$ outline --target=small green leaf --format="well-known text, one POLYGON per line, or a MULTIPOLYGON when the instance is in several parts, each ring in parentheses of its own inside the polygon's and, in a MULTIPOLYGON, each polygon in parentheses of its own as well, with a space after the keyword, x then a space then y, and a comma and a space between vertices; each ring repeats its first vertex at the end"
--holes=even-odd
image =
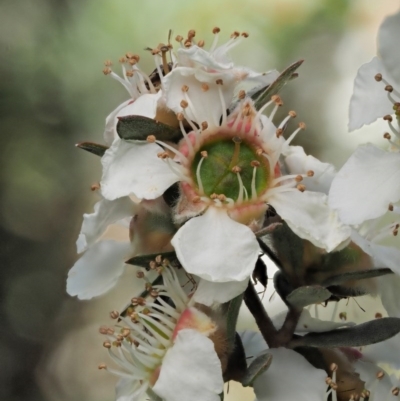
POLYGON ((320 333, 310 333, 302 337, 292 341, 290 345, 291 347, 304 346, 333 348, 340 347, 357 347, 377 343, 392 337, 400 332, 400 318, 387 317, 370 321, 353 327, 348 327, 320 333))
POLYGON ((254 381, 263 373, 268 369, 272 361, 273 356, 266 351, 261 354, 256 358, 255 358, 249 366, 245 375, 242 380, 242 384, 244 387, 253 386, 254 381))
POLYGON ((291 65, 287 68, 279 75, 275 81, 268 86, 257 91, 251 95, 252 98, 255 102, 255 108, 258 110, 267 102, 271 99, 271 97, 279 92, 288 81, 292 79, 293 75, 303 62, 305 60, 299 60, 291 65))
POLYGON ((87 151, 98 156, 103 156, 105 152, 108 148, 107 146, 91 142, 83 142, 76 144, 76 147, 87 151))
POLYGON ((126 261, 125 263, 141 267, 143 267, 147 270, 151 269, 149 265, 151 261, 154 261, 157 256, 161 255, 162 259, 168 259, 173 265, 177 260, 176 253, 172 251, 173 252, 168 252, 152 254, 137 256, 134 257, 126 261))
POLYGON ((175 128, 147 117, 135 115, 118 117, 117 130, 119 137, 125 140, 146 140, 149 135, 155 136, 157 140, 177 142, 182 138, 181 130, 175 128))
POLYGON ((296 308, 303 308, 309 305, 323 302, 330 298, 331 294, 332 295, 330 291, 323 287, 318 285, 313 285, 307 286, 300 287, 296 289, 287 296, 286 301, 296 308))
POLYGON ((393 274, 392 270, 388 268, 378 268, 376 269, 372 269, 360 271, 347 272, 342 274, 331 277, 325 280, 322 284, 322 286, 326 287, 343 284, 349 281, 367 279, 389 274, 393 274))
POLYGON ((219 394, 220 400, 220 401, 224 401, 224 392, 223 392, 219 394))

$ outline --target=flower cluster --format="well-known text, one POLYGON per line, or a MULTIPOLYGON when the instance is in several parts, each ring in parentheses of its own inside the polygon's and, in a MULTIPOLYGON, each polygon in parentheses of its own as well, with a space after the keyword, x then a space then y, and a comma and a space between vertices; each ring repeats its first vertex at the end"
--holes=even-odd
MULTIPOLYGON (((99 330, 106 338, 103 344, 116 367, 98 366, 121 378, 117 385, 117 401, 139 400, 146 396, 153 400, 180 401, 185 399, 217 401, 224 397, 224 382, 234 380, 253 388, 258 400, 344 400, 367 399, 376 391, 374 373, 381 383, 389 376, 377 367, 378 359, 367 360, 360 348, 395 341, 400 330, 398 300, 392 297, 399 283, 399 249, 377 243, 398 233, 399 220, 386 222, 387 215, 399 215, 400 130, 392 123, 400 114, 398 54, 392 44, 400 25, 398 13, 384 21, 380 33, 380 57, 360 68, 351 104, 350 128, 357 128, 383 115, 392 133, 384 133, 391 146, 386 152, 371 145, 361 146, 337 174, 334 167, 306 154, 302 147, 290 144, 306 127, 302 121, 290 130, 298 113, 291 110, 280 122, 276 113, 284 104, 278 91, 294 77, 301 61, 279 73, 274 70, 260 73, 234 64, 229 57, 229 50, 247 40, 248 34, 234 31, 226 43, 219 45, 220 28, 213 28, 214 40, 208 51, 193 29, 178 38, 176 51, 170 42, 147 49, 155 62, 155 69, 149 76, 139 67, 140 57, 130 52, 120 59, 122 77, 115 73, 109 60, 102 71, 124 85, 130 96, 107 117, 104 138, 106 145, 82 141, 77 146, 101 157, 102 175, 99 183, 92 186, 100 198, 92 214, 85 214, 77 245, 78 253, 84 253, 69 272, 66 291, 82 300, 102 295, 115 285, 127 267, 135 269, 137 279, 145 283, 142 294, 134 296, 126 309, 110 313, 115 323, 99 330), (359 325, 343 320, 334 323, 311 316, 309 308, 324 302, 337 305, 341 299, 379 292, 389 317, 374 319, 359 325), (255 282, 267 288, 266 262, 277 267, 273 286, 285 305, 283 313, 270 318, 255 288, 255 282), (261 333, 235 333, 239 310, 243 301, 254 317, 261 333), (110 239, 110 228, 117 229, 125 241, 110 239)), ((385 380, 384 393, 393 382, 385 380)))

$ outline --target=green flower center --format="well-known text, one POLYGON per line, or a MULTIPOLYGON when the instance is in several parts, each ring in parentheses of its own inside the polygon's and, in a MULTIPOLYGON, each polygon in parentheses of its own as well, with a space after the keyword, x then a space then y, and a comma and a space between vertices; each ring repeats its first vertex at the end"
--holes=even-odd
POLYGON ((257 154, 257 147, 249 143, 238 137, 211 140, 203 145, 194 157, 192 165, 192 172, 193 178, 198 187, 200 196, 223 195, 236 201, 241 199, 245 201, 249 199, 254 199, 267 189, 270 173, 267 159, 261 155, 257 154))

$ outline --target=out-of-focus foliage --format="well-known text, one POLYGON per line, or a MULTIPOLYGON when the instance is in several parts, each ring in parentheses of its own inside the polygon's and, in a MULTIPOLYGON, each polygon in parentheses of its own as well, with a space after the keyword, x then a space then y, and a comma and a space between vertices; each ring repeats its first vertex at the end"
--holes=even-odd
POLYGON ((154 67, 151 56, 141 49, 167 40, 168 29, 172 28, 175 35, 195 27, 200 37, 211 43, 211 30, 216 24, 227 37, 235 29, 251 32, 245 46, 234 49, 234 58, 240 63, 263 70, 273 68, 283 69, 288 64, 301 58, 307 59, 300 71, 300 78, 284 91, 285 111, 296 109, 301 120, 305 120, 310 128, 300 139, 308 150, 327 157, 329 162, 343 161, 345 157, 326 152, 334 146, 344 152, 347 145, 342 139, 347 134, 345 109, 351 90, 351 81, 358 66, 373 54, 374 29, 365 48, 352 50, 343 44, 361 43, 353 40, 355 30, 378 24, 383 15, 396 9, 397 1, 386 1, 386 8, 361 1, 331 0, 262 1, 204 0, 200 2, 176 1, 172 2, 123 0, 32 0, 28 2, 9 1, 0 3, 0 70, 1 170, 0 223, 2 263, 0 289, 2 327, 0 337, 0 399, 13 401, 58 400, 72 401, 77 400, 98 401, 110 399, 113 393, 113 379, 96 370, 96 363, 102 354, 101 342, 96 333, 96 325, 106 321, 108 310, 121 306, 131 292, 132 281, 128 274, 124 288, 89 304, 79 304, 65 295, 65 277, 76 257, 74 244, 84 212, 89 212, 97 197, 89 191, 90 184, 98 179, 100 171, 99 159, 74 147, 76 141, 87 140, 101 141, 105 116, 128 96, 122 87, 101 73, 102 61, 109 58, 115 61, 128 50, 142 53, 141 66, 151 71, 154 67), (339 96, 331 90, 343 87, 343 78, 349 87, 339 96), (346 57, 354 52, 359 56, 351 65, 346 57), (333 95, 338 101, 338 109, 329 100, 333 95), (332 123, 332 118, 338 118, 338 124, 332 123))

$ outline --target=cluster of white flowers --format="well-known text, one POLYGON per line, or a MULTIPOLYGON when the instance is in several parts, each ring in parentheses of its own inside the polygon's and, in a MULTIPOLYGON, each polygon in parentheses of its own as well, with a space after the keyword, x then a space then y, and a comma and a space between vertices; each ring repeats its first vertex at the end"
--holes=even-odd
POLYGON ((220 29, 214 28, 214 40, 208 52, 193 30, 185 37, 177 36, 178 50, 168 43, 149 50, 157 67, 149 76, 139 68, 139 56, 129 53, 120 59, 123 76, 116 75, 108 61, 103 72, 120 82, 131 96, 107 117, 104 138, 106 145, 83 143, 78 146, 101 156, 102 178, 95 188, 101 197, 92 214, 85 214, 76 249, 83 254, 68 274, 67 293, 84 300, 103 294, 115 285, 127 266, 135 264, 138 279, 145 282, 143 294, 134 297, 128 309, 110 314, 118 322, 99 331, 106 336, 104 344, 118 368, 99 366, 120 377, 117 387, 117 401, 134 401, 144 398, 169 401, 216 401, 223 399, 224 381, 235 380, 254 388, 257 400, 388 400, 400 392, 390 377, 376 364, 389 361, 380 359, 373 347, 391 345, 400 360, 399 323, 400 247, 382 245, 380 241, 397 235, 400 222, 400 129, 397 124, 400 114, 400 55, 395 42, 400 33, 400 13, 385 19, 379 34, 379 56, 359 69, 350 108, 350 129, 356 129, 381 117, 388 121, 390 133, 384 133, 390 148, 384 151, 370 144, 360 146, 337 174, 334 167, 306 154, 301 146, 291 146, 293 138, 306 127, 302 121, 289 136, 284 132, 296 115, 293 110, 278 124, 274 115, 284 103, 276 91, 292 77, 289 69, 280 74, 275 70, 261 73, 233 64, 228 55, 229 50, 247 39, 248 33, 234 32, 226 43, 218 45, 220 29), (371 326, 359 327, 348 321, 331 322, 312 317, 306 306, 325 302, 336 303, 343 297, 378 292, 391 320, 373 321, 371 326), (274 277, 275 288, 289 309, 283 316, 270 319, 254 289, 254 280, 267 284, 263 253, 273 259, 281 271, 274 277), (235 334, 237 315, 243 298, 262 332, 235 334), (126 242, 101 238, 111 225, 119 225, 126 242))

